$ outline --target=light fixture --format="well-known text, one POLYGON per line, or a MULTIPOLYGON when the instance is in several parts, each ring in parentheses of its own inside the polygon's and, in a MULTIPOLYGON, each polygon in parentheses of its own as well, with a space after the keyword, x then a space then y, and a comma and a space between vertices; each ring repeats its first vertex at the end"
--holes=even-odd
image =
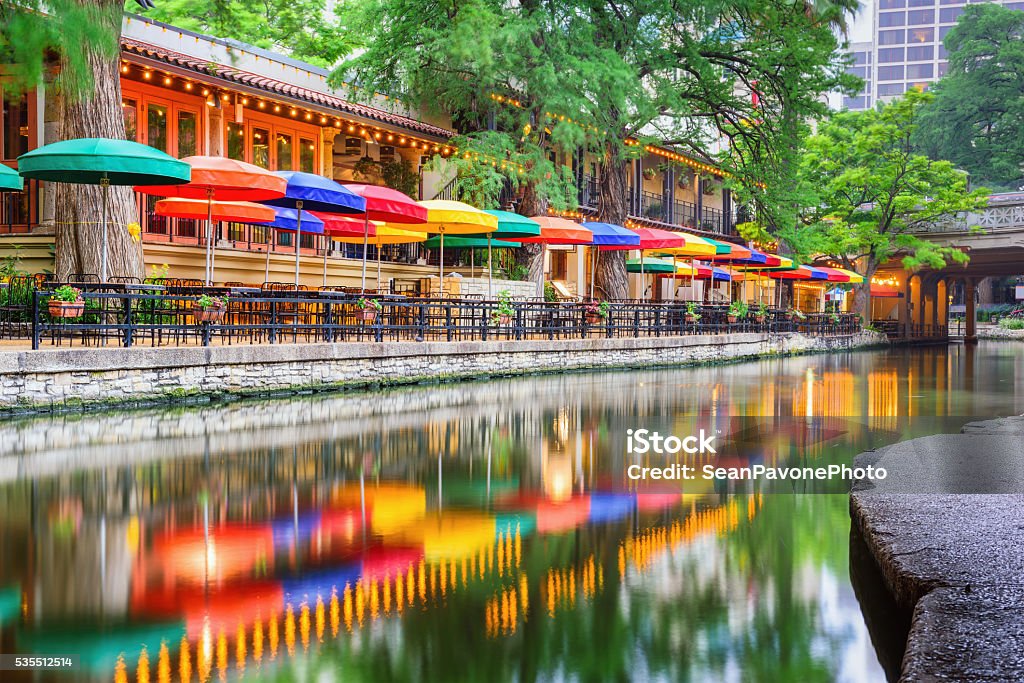
POLYGON ((243 106, 248 105, 249 100, 245 97, 243 97, 242 100, 242 104, 243 106))
POLYGON ((209 94, 209 90, 205 88, 202 91, 202 95, 204 96, 208 96, 209 94))
POLYGON ((258 108, 260 109, 264 109, 266 105, 265 106, 265 102, 261 101, 258 104, 258 108))
POLYGON ((152 74, 151 73, 150 71, 145 71, 143 75, 144 79, 148 80, 151 79, 152 74))
POLYGON ((280 105, 275 105, 274 107, 274 111, 275 113, 279 113, 280 111, 280 105))
POLYGON ((163 84, 166 86, 170 86, 172 82, 172 81, 171 77, 167 76, 165 76, 163 80, 163 84))
POLYGON ((129 69, 130 68, 126 65, 122 65, 121 68, 121 72, 124 73, 128 73, 129 69))
POLYGON ((185 86, 186 90, 187 90, 191 91, 193 88, 193 84, 190 82, 186 82, 185 86))

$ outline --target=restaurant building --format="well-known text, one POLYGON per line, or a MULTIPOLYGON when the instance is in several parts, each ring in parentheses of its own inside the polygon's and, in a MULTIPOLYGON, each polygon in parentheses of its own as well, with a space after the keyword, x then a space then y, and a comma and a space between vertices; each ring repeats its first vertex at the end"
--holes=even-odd
MULTIPOLYGON (((386 173, 403 181, 401 189, 421 199, 454 198, 458 191, 453 166, 429 161, 458 152, 448 143, 455 132, 449 120, 427 115, 388 95, 362 93, 355 84, 328 85, 328 70, 247 44, 210 37, 133 15, 125 15, 121 43, 121 89, 127 137, 177 156, 216 155, 242 160, 272 170, 298 170, 321 174, 339 181, 382 183, 386 173)), ((707 162, 652 145, 632 164, 628 200, 631 224, 686 229, 698 234, 731 236, 740 213, 722 183, 723 174, 707 162)), ((271 252, 269 280, 292 281, 295 234, 239 224, 222 224, 217 235, 217 281, 263 282, 268 246, 271 252)), ((25 192, 4 196, 0 210, 0 256, 17 250, 23 271, 44 272, 53 268, 53 208, 47 184, 27 180, 25 192)), ((157 217, 153 212, 154 198, 139 196, 139 220, 147 268, 168 266, 172 278, 201 278, 205 260, 200 246, 201 222, 157 217)), ((0 162, 16 168, 17 156, 58 138, 55 110, 43 87, 24 95, 5 94, 0 129, 0 162)), ((325 250, 329 281, 333 284, 358 284, 360 245, 333 244, 321 235, 308 234, 301 236, 302 281, 310 285, 321 285, 325 250)), ((413 282, 436 273, 438 255, 415 245, 382 247, 382 279, 413 282)), ((586 246, 548 249, 547 279, 563 281, 569 290, 580 290, 591 263, 586 246)), ((564 154, 558 161, 571 168, 577 183, 579 208, 571 217, 584 219, 597 213, 598 161, 588 155, 564 154)), ((469 272, 458 263, 459 253, 446 254, 447 267, 469 272)), ((514 191, 501 194, 506 209, 517 202, 514 191)))

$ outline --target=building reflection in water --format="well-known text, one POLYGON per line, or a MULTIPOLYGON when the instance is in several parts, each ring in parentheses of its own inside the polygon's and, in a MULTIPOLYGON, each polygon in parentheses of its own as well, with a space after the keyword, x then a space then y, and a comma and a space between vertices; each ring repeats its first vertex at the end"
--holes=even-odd
MULTIPOLYGON (((776 632, 790 634, 772 643, 816 671, 877 673, 846 577, 845 496, 794 497, 744 484, 697 482, 684 488, 639 486, 625 479, 625 430, 638 427, 681 435, 708 430, 727 446, 716 455, 680 456, 679 463, 723 465, 848 462, 856 452, 913 431, 908 415, 971 415, 971 396, 952 386, 961 358, 859 354, 792 359, 717 368, 553 377, 395 392, 385 397, 324 397, 187 410, 4 424, 0 496, 0 650, 81 654, 82 669, 70 678, 119 681, 218 680, 261 672, 313 671, 398 666, 380 680, 462 678, 505 679, 614 668, 644 652, 627 670, 664 678, 720 677, 758 665, 759 639, 776 632), (71 455, 74 468, 53 466, 71 455)), ((643 456, 638 462, 662 466, 665 456, 643 456)), ((777 671, 796 680, 808 671, 777 671)))

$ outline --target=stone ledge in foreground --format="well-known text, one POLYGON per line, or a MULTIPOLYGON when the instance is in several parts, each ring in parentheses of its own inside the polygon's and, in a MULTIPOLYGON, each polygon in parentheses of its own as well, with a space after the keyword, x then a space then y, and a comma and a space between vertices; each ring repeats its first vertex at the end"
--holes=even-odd
POLYGON ((913 440, 864 454, 855 459, 858 465, 874 464, 887 469, 890 475, 883 481, 857 483, 850 498, 853 522, 878 565, 888 589, 898 606, 914 610, 903 666, 902 681, 1021 681, 1024 675, 1024 543, 1024 417, 967 424, 962 434, 936 435, 913 440))

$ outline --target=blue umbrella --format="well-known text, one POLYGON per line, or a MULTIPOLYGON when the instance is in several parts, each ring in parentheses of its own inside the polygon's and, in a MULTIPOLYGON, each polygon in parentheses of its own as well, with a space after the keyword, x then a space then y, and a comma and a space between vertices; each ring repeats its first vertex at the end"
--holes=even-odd
POLYGON ((594 286, 596 278, 597 256, 600 246, 635 246, 639 249, 640 241, 640 235, 620 225, 600 222, 585 222, 581 224, 593 232, 593 245, 598 248, 595 251, 594 267, 591 279, 591 300, 594 295, 594 286))
MULTIPOLYGON (((311 214, 305 214, 301 216, 301 223, 298 209, 274 206, 275 218, 272 223, 262 223, 258 225, 279 230, 298 232, 300 227, 311 233, 322 234, 324 230, 324 224, 322 220, 311 214)), ((269 272, 270 254, 272 246, 271 238, 272 232, 267 232, 268 237, 265 270, 265 281, 269 281, 269 272)))
POLYGON ((296 223, 295 268, 295 284, 299 285, 300 242, 304 219, 308 221, 309 217, 304 217, 302 211, 318 211, 337 214, 366 214, 366 200, 332 180, 310 173, 294 171, 278 171, 277 174, 287 180, 286 194, 283 198, 268 200, 264 203, 275 206, 293 208, 298 211, 296 223))

